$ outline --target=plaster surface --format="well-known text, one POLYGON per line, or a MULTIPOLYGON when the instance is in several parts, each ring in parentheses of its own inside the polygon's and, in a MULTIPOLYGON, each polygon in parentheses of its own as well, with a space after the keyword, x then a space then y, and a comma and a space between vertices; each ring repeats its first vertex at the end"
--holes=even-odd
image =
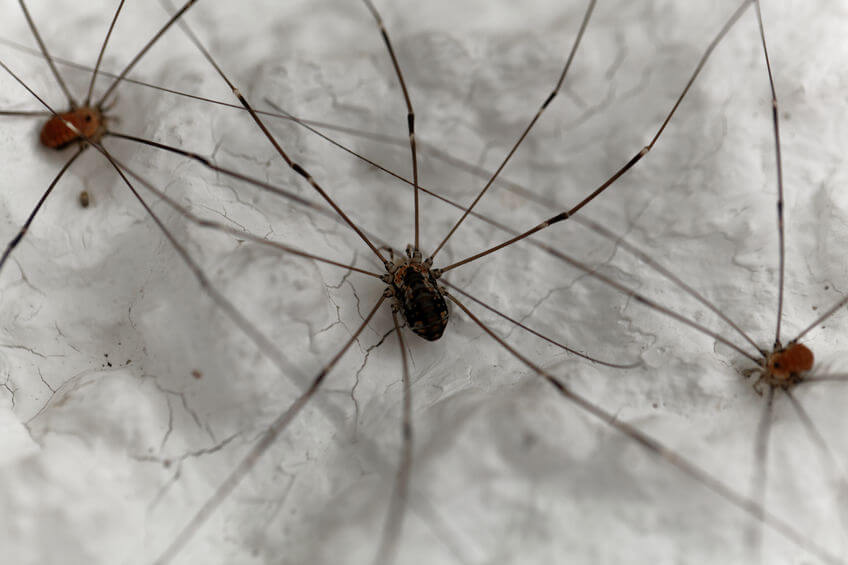
MULTIPOLYGON (((274 419, 351 335, 383 291, 381 282, 190 224, 161 202, 152 206, 221 293, 278 346, 286 370, 275 368, 200 287, 187 266, 101 156, 88 149, 60 184, 0 277, 0 542, 10 563, 151 563, 274 419), (84 188, 93 198, 86 210, 76 200, 84 188)), ((397 563, 819 563, 817 558, 565 399, 454 309, 445 337, 432 345, 406 332, 413 396, 414 456, 410 496, 398 548, 397 563)), ((639 368, 615 370, 574 357, 469 302, 474 312, 527 356, 619 420, 635 426, 738 493, 752 499, 760 483, 753 446, 764 403, 740 372, 753 365, 736 351, 667 318, 532 246, 520 244, 447 274, 445 279, 522 322, 589 355, 621 363, 641 361, 639 368)), ((753 10, 749 9, 717 49, 652 152, 581 213, 636 244, 700 292, 767 349, 774 340, 777 293, 776 173, 768 83, 753 10)), ((400 452, 401 359, 388 308, 383 307, 328 378, 322 390, 179 556, 178 563, 370 563, 378 547, 400 452)), ((736 2, 600 2, 560 93, 502 174, 534 196, 497 184, 480 204, 479 212, 514 229, 526 229, 578 201, 637 153, 657 130, 713 36, 736 7, 736 2)), ((493 171, 554 85, 584 13, 583 2, 435 2, 379 4, 416 107, 421 184, 459 202, 469 203, 485 181, 441 156, 493 171)), ((187 18, 240 89, 258 109, 273 103, 298 116, 400 139, 399 144, 328 130, 339 142, 407 178, 411 175, 403 101, 385 49, 367 9, 355 2, 199 3, 187 18)), ((846 9, 835 2, 764 2, 763 11, 780 105, 787 234, 784 342, 844 296, 848 274, 842 244, 848 237, 846 182, 846 9)), ((835 557, 846 558, 844 409, 848 389, 838 382, 802 385, 794 393, 828 447, 821 449, 785 395, 775 399, 764 508, 835 557)), ((198 215, 364 269, 381 268, 356 235, 336 220, 161 151, 107 138, 115 157, 198 215)), ((288 169, 244 112, 124 83, 115 102, 113 129, 184 148, 323 205, 311 188, 288 169)), ((268 124, 281 143, 365 230, 398 249, 412 240, 412 196, 407 187, 295 125, 270 118, 268 124)), ((613 279, 753 350, 713 315, 610 241, 569 220, 536 236, 613 279)), ((55 154, 37 146, 37 120, 5 117, 0 137, 2 240, 9 240, 70 153, 55 154)), ((33 15, 54 54, 91 65, 114 7, 110 2, 33 4, 33 15)), ((177 90, 235 103, 233 95, 176 27, 146 57, 131 76, 177 90)), ((157 4, 128 2, 103 64, 118 71, 166 18, 157 4)), ((845 373, 845 311, 807 335, 820 373, 845 373)), ((53 106, 66 105, 44 61, 0 45, 0 57, 53 106)), ((507 233, 470 218, 436 259, 444 265, 504 240, 507 233)), ((422 196, 422 247, 430 252, 458 217, 457 211, 422 196)), ((2 4, 2 37, 35 47, 16 2, 2 4)), ((2 108, 37 109, 39 105, 6 75, 0 78, 2 108)), ((59 66, 78 98, 89 75, 59 66)))

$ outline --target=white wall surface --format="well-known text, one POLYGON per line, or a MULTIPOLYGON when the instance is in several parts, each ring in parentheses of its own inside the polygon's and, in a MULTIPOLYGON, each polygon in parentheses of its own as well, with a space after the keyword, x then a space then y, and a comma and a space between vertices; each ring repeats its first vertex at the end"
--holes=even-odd
MULTIPOLYGON (((0 277, 0 544, 9 564, 151 563, 267 427, 348 338, 383 291, 381 282, 190 225, 160 202, 154 208, 223 294, 278 346, 291 367, 281 374, 203 292, 187 267, 102 157, 89 149, 61 182, 0 277), (93 205, 82 210, 76 196, 85 188, 93 205)), ((762 524, 616 430, 569 403, 454 308, 445 337, 429 344, 407 332, 414 406, 415 464, 396 563, 818 563, 818 556, 762 524)), ((453 283, 537 330, 597 357, 623 363, 642 360, 637 369, 613 370, 566 354, 476 306, 475 312, 527 356, 611 414, 643 431, 746 498, 765 480, 765 509, 835 558, 847 557, 844 411, 847 383, 804 384, 793 392, 828 446, 822 450, 785 394, 776 395, 766 479, 757 475, 754 440, 764 403, 740 373, 753 364, 734 350, 651 310, 529 245, 520 244, 445 275, 453 283)), ((766 349, 774 342, 777 287, 776 172, 768 81, 752 8, 719 46, 651 154, 583 211, 641 248, 700 291, 766 349)), ((370 563, 379 544, 400 449, 401 360, 388 308, 380 311, 310 404, 179 556, 178 563, 370 563)), ((550 206, 495 185, 478 211, 521 230, 582 199, 649 141, 735 3, 601 1, 563 89, 503 173, 550 206)), ((464 162, 494 170, 554 84, 585 10, 584 2, 379 2, 415 106, 420 141, 464 162)), ((837 2, 764 2, 763 11, 780 105, 787 218, 785 342, 844 296, 848 277, 842 244, 848 239, 846 70, 846 9, 837 2)), ((240 89, 258 109, 270 100, 299 116, 404 139, 405 109, 385 48, 366 8, 356 2, 203 2, 187 18, 240 89)), ((104 143, 122 161, 198 215, 367 270, 381 268, 356 235, 336 221, 175 156, 113 138, 104 143)), ((109 128, 181 147, 321 203, 311 188, 288 169, 244 112, 124 83, 109 128)), ((412 198, 406 187, 293 124, 267 121, 282 146, 316 178, 360 226, 401 250, 412 238, 412 198)), ((537 236, 604 274, 752 350, 708 311, 611 242, 567 221, 537 236)), ((72 150, 58 154, 37 145, 38 119, 4 118, 0 138, 0 236, 9 241, 72 150)), ((114 8, 113 2, 31 2, 33 16, 53 54, 91 65, 114 8)), ((145 58, 131 75, 155 84, 232 103, 235 97, 176 27, 145 58)), ((166 19, 158 4, 128 1, 105 58, 104 69, 118 71, 166 19)), ((485 182, 421 150, 421 184, 467 204, 485 182)), ((807 335, 820 374, 845 372, 845 312, 807 335)), ((43 60, 0 45, 0 58, 58 110, 68 105, 43 60)), ((436 259, 443 266, 506 239, 498 229, 470 218, 436 259)), ((405 176, 412 174, 408 148, 332 132, 342 144, 405 176)), ((458 217, 455 211, 422 196, 422 246, 429 253, 458 217)), ((16 2, 4 0, 0 37, 36 47, 16 2)), ((1 76, 2 109, 38 109, 38 104, 8 76, 1 76)), ((89 75, 60 66, 72 90, 81 98, 89 75)))

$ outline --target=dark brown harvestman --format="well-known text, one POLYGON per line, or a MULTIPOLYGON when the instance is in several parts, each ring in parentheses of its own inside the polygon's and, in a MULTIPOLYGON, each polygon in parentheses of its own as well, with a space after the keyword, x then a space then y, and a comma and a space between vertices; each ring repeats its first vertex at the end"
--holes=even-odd
MULTIPOLYGON (((430 305, 424 308, 440 323, 444 322, 443 309, 438 302, 444 295, 513 356, 554 386, 558 392, 591 414, 601 419, 723 497, 822 559, 836 561, 833 557, 800 534, 785 522, 765 511, 761 505, 743 497, 665 448, 630 425, 617 421, 615 417, 573 392, 560 381, 507 344, 448 291, 435 291, 436 280, 443 273, 505 247, 562 220, 568 219, 573 213, 615 181, 650 150, 674 112, 670 113, 650 145, 641 150, 604 184, 574 209, 558 214, 532 229, 484 252, 453 263, 442 269, 430 270, 430 261, 465 218, 473 213, 469 207, 428 259, 423 259, 418 246, 419 237, 417 205, 418 184, 413 112, 399 66, 378 14, 372 5, 365 1, 379 25, 407 102, 409 138, 413 160, 413 185, 416 196, 415 244, 409 248, 406 260, 401 263, 401 270, 414 271, 419 275, 430 305)), ((279 417, 241 463, 160 558, 161 563, 170 561, 193 536, 195 532, 242 479, 258 459, 314 395, 330 370, 366 327, 384 301, 399 292, 408 290, 395 279, 394 288, 386 292, 335 356, 321 369, 304 394, 279 417)), ((377 557, 378 562, 390 561, 394 552, 407 495, 408 479, 411 466, 411 408, 409 375, 406 352, 402 346, 404 403, 403 418, 403 454, 396 481, 396 489, 386 521, 386 527, 377 557)), ((385 265, 388 275, 368 274, 389 281, 399 268, 381 254, 381 249, 339 209, 317 181, 285 152, 244 97, 207 53, 207 57, 289 167, 302 178, 327 201, 385 265)), ((565 76, 563 72, 557 85, 507 156, 504 165, 557 92, 565 76)), ((747 1, 738 9, 709 49, 707 55, 748 5, 747 1)), ((419 329, 430 338, 438 338, 442 328, 434 329, 428 323, 419 329)), ((605 280, 642 302, 651 303, 648 299, 625 289, 607 277, 605 280)), ((494 181, 494 176, 474 201, 473 206, 494 181)), ((396 314, 394 320, 395 331, 403 344, 396 314)), ((583 24, 583 30, 593 7, 591 2, 583 24)), ((407 323, 413 325, 420 320, 407 316, 407 323)), ((708 334, 722 341, 721 337, 707 330, 708 334)), ((576 50, 582 30, 571 52, 576 50)), ((685 319, 668 312, 681 322, 685 319)), ((706 56, 694 74, 699 72, 706 56)))

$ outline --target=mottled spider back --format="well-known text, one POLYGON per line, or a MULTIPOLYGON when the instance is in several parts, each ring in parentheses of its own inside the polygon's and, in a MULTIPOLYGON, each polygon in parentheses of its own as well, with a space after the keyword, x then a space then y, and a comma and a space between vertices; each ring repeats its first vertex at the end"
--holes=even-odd
POLYGON ((449 316, 446 300, 437 283, 438 270, 431 270, 429 261, 422 261, 420 251, 407 247, 407 259, 397 265, 389 264, 386 278, 396 302, 396 307, 402 314, 411 330, 428 341, 435 341, 443 335, 449 316))

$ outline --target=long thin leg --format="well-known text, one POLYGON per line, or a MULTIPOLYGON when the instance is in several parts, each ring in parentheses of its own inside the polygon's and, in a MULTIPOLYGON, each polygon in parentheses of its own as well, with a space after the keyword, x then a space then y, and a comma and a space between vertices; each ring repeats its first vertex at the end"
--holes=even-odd
MULTIPOLYGON (((246 111, 242 105, 173 89, 151 83, 146 81, 125 76, 122 81, 158 91, 198 101, 242 111, 246 111)), ((312 119, 301 119, 300 122, 323 128, 385 143, 398 144, 408 144, 408 138, 399 138, 375 132, 366 132, 353 128, 312 119)), ((41 51, 17 43, 13 41, 0 37, 0 43, 26 54, 42 57, 41 51)), ((92 73, 96 70, 93 67, 56 56, 51 56, 54 62, 67 67, 92 73)), ((299 119, 294 117, 276 112, 254 109, 257 114, 283 120, 293 121, 299 119)), ((98 69, 98 74, 113 79, 118 78, 118 74, 98 69)), ((416 148, 421 144, 416 140, 416 148)), ((48 112, 37 115, 50 115, 48 112)))
POLYGON ((298 397, 269 427, 225 480, 156 560, 154 565, 165 565, 171 562, 240 482, 253 467, 258 459, 262 456, 317 391, 329 372, 349 349, 385 300, 386 296, 382 295, 361 324, 344 345, 318 373, 307 390, 298 397))
POLYGON ((196 0, 188 0, 168 21, 145 45, 133 58, 130 62, 106 90, 101 96, 96 105, 101 106, 104 102, 125 77, 147 52, 182 15, 198 1, 196 0))
POLYGON ((97 77, 99 68, 108 43, 117 20, 124 4, 125 0, 121 0, 112 19, 105 38, 101 46, 95 66, 93 70, 88 89, 84 104, 84 106, 88 106, 90 103, 93 90, 97 77))
POLYGON ((844 373, 842 374, 829 374, 821 375, 805 376, 801 384, 811 382, 843 381, 848 380, 848 373, 844 373))
POLYGON ((185 22, 180 22, 181 27, 186 34, 232 91, 234 95, 251 116, 254 121, 281 157, 292 170, 308 182, 312 187, 339 215, 360 237, 384 265, 388 262, 368 237, 346 214, 325 191, 309 172, 298 163, 292 160, 284 150, 246 99, 230 80, 208 51, 185 22))
POLYGON ((116 160, 114 162, 120 166, 126 173, 144 186, 157 197, 187 220, 201 227, 212 229, 251 241, 257 244, 266 246, 295 255, 339 267, 347 271, 353 271, 380 279, 381 275, 373 272, 306 252, 276 241, 269 240, 246 231, 237 229, 223 223, 202 218, 194 214, 179 204, 175 200, 133 171, 116 160))
MULTIPOLYGON (((785 390, 786 394, 790 400, 792 405, 799 417, 812 443, 816 444, 819 448, 827 461, 829 465, 830 476, 839 484, 838 490, 842 495, 837 497, 844 500, 844 494, 848 485, 846 478, 845 468, 836 457, 821 432, 810 417, 808 413, 803 407, 798 399, 790 390, 785 390)), ((844 515, 840 512, 840 516, 844 515)))
POLYGON ((193 159, 209 169, 242 181, 287 199, 315 211, 321 211, 325 209, 294 193, 260 180, 217 165, 204 156, 187 150, 139 137, 113 131, 108 131, 107 136, 135 142, 167 151, 193 159))
MULTIPOLYGON (((121 81, 187 98, 244 111, 244 109, 241 105, 176 90, 165 87, 131 77, 125 76, 121 81)), ((52 56, 52 60, 57 63, 75 69, 94 73, 95 69, 90 66, 56 56, 52 56)), ((41 52, 7 39, 0 37, 0 43, 24 53, 41 57, 41 52)), ((97 74, 113 79, 119 78, 118 74, 103 70, 99 70, 97 74)), ((258 113, 284 119, 288 119, 269 112, 256 111, 258 113)), ((324 124, 316 121, 324 127, 333 127, 332 124, 324 124)))
MULTIPOLYGON (((811 441, 819 447, 834 468, 841 472, 840 465, 827 443, 822 434, 798 399, 790 390, 785 390, 786 394, 799 417, 811 441)), ((844 481, 844 477, 840 479, 844 481)))
POLYGON ((60 87, 67 98, 71 108, 77 107, 77 102, 71 94, 64 80, 58 71, 36 26, 26 6, 24 0, 18 0, 30 28, 40 48, 43 55, 55 77, 60 87))
POLYGON ((555 215, 521 234, 495 246, 445 267, 443 271, 451 269, 470 262, 495 252, 535 233, 567 219, 573 215, 610 186, 645 156, 652 149, 686 95, 716 46, 727 33, 739 18, 752 0, 745 0, 742 4, 732 15, 709 45, 699 62, 681 94, 650 142, 613 175, 575 206, 568 210, 555 215))
POLYGON ((507 164, 548 106, 558 93, 566 77, 592 14, 596 1, 590 0, 576 37, 561 73, 554 88, 541 105, 530 122, 523 131, 492 176, 466 210, 435 249, 430 258, 434 258, 452 236, 490 187, 507 164))
POLYGON ((113 157, 98 142, 91 145, 100 152, 112 165, 126 185, 148 214, 193 274, 202 288, 214 302, 255 345, 260 352, 270 360, 284 374, 299 374, 299 370, 283 355, 273 342, 254 325, 222 294, 213 286, 206 275, 194 260, 138 192, 123 172, 127 168, 113 157))
POLYGON ((0 116, 15 116, 38 117, 44 117, 53 115, 49 112, 41 111, 26 111, 8 110, 0 111, 0 116))
MULTIPOLYGON (((108 136, 135 142, 178 154, 195 160, 211 170, 215 171, 247 183, 263 190, 285 198, 348 227, 350 226, 334 211, 328 208, 323 207, 296 194, 266 182, 220 166, 215 164, 205 157, 196 153, 187 150, 131 135, 115 132, 106 132, 108 136)), ((381 243, 376 236, 363 230, 364 234, 371 240, 381 243)))
POLYGON ((418 180, 418 166, 416 145, 414 131, 415 114, 405 81, 387 31, 384 26, 382 19, 376 8, 370 0, 363 0, 376 22, 391 59, 397 77, 401 87, 407 109, 407 119, 409 143, 412 159, 414 194, 414 249, 420 249, 419 226, 419 203, 418 180))
MULTIPOLYGON (((752 487, 753 499, 758 504, 760 508, 764 508, 768 473, 768 449, 773 410, 775 388, 769 385, 766 400, 756 434, 755 445, 755 458, 754 471, 752 479, 752 487)), ((752 523, 748 532, 750 545, 757 555, 762 551, 762 522, 752 523)))
POLYGON ((374 561, 375 565, 388 565, 392 563, 396 554, 397 544, 402 528, 407 500, 412 463, 413 445, 412 412, 411 385, 408 364, 408 359, 403 336, 395 309, 393 307, 392 315, 401 355, 403 375, 402 449, 400 462, 397 472, 389 510, 387 514, 383 533, 378 551, 374 561))
POLYGON ((625 364, 619 364, 601 360, 569 347, 529 327, 518 320, 511 317, 470 294, 466 291, 442 279, 440 282, 491 312, 508 321, 512 324, 572 354, 580 357, 594 363, 618 369, 628 369, 638 367, 642 365, 642 361, 638 360, 634 362, 625 364))
POLYGON ((827 310, 804 329, 793 339, 788 343, 795 343, 810 331, 825 321, 837 312, 848 303, 848 296, 845 296, 827 310))
POLYGON ((777 317, 774 347, 778 349, 781 345, 780 337, 784 296, 785 262, 785 239, 784 216, 784 193, 779 121, 778 103, 772 70, 769 58, 759 0, 753 0, 758 24, 762 47, 768 73, 771 96, 773 129, 776 160, 778 196, 777 203, 777 221, 779 248, 779 281, 777 317))
POLYGON ((747 352, 721 335, 692 320, 685 317, 610 278, 598 272, 594 269, 557 249, 544 244, 536 244, 548 253, 556 257, 562 261, 584 272, 589 276, 596 279, 656 311, 666 316, 676 320, 728 346, 756 363, 760 364, 760 358, 747 352))
POLYGON ((38 201, 36 205, 19 231, 16 235, 7 245, 0 259, 0 271, 1 271, 10 255, 22 240, 36 216, 51 193, 61 178, 67 171, 73 163, 84 151, 86 147, 80 147, 58 172, 38 201))
POLYGON ((588 400, 572 391, 558 379, 525 357, 489 328, 452 295, 446 292, 449 299, 455 304, 476 324, 510 354, 550 384, 564 397, 586 412, 599 419, 662 459, 747 514, 758 519, 793 543, 828 563, 842 563, 839 559, 814 542, 806 538, 789 523, 768 512, 755 501, 745 497, 711 476, 706 472, 668 449, 660 443, 631 425, 619 420, 615 414, 608 413, 588 400))
POLYGON ((680 288, 714 313, 734 330, 756 349, 765 356, 766 352, 761 350, 755 341, 715 305, 708 301, 703 295, 655 260, 649 255, 602 225, 589 219, 583 215, 574 217, 574 221, 581 225, 598 233, 604 237, 613 241, 621 248, 635 256, 641 261, 680 288))
POLYGON ((759 364, 762 359, 749 353, 719 334, 694 321, 690 320, 678 313, 660 304, 598 272, 587 265, 550 246, 545 246, 547 252, 557 257, 563 261, 586 273, 587 275, 596 279, 656 311, 666 316, 676 320, 728 346, 746 357, 759 364))
MULTIPOLYGON (((242 105, 173 89, 125 76, 122 81, 182 97, 198 101, 239 110, 246 111, 242 105)), ((302 123, 350 134, 356 136, 386 143, 396 144, 401 143, 406 144, 408 140, 373 132, 365 132, 357 129, 321 121, 304 119, 302 123)), ((0 37, 0 43, 24 53, 41 57, 41 52, 7 39, 0 37)), ((51 59, 56 63, 72 68, 93 73, 93 67, 65 59, 54 55, 51 59)), ((255 110, 257 114, 274 118, 292 121, 296 118, 278 113, 261 110, 255 110)), ((120 75, 99 69, 98 74, 104 76, 115 79, 120 75)), ((49 112, 30 115, 49 116, 49 112)), ((1 110, 0 115, 5 115, 1 110)), ((20 115, 14 113, 10 115, 20 115)))

